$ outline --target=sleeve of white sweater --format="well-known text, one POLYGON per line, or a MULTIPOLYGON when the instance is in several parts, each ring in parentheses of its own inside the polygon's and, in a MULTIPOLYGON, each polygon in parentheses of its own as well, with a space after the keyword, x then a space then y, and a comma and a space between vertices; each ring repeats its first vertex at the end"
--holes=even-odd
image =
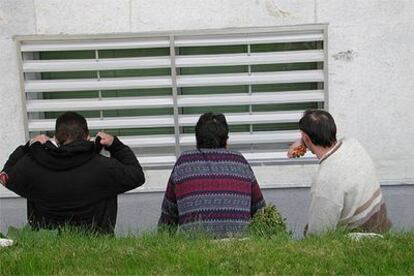
POLYGON ((320 234, 327 231, 335 229, 338 223, 342 210, 342 206, 327 198, 323 196, 316 195, 312 197, 309 215, 307 235, 311 235, 320 234))

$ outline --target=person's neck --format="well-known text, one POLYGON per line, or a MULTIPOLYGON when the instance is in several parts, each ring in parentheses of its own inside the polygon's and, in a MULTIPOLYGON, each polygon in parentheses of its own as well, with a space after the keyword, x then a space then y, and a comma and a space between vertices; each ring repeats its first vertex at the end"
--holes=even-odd
POLYGON ((335 142, 332 146, 328 147, 324 147, 316 146, 314 149, 314 153, 320 161, 320 159, 321 159, 330 151, 336 146, 337 142, 335 142))
POLYGON ((73 140, 68 140, 64 141, 61 145, 67 145, 77 141, 87 141, 87 139, 78 140, 72 139, 73 140))

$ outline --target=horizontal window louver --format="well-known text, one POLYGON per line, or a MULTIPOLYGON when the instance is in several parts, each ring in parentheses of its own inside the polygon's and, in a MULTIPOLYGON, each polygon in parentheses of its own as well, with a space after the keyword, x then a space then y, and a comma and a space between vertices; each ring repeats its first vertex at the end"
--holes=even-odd
MULTIPOLYGON (((46 39, 20 39, 20 45, 27 113, 27 126, 29 136, 44 133, 52 136, 56 117, 65 111, 77 111, 86 117, 92 135, 101 130, 118 136, 135 151, 144 167, 171 166, 182 151, 194 148, 195 142, 194 127, 200 115, 206 112, 219 112, 225 114, 230 126, 229 148, 242 152, 250 162, 264 164, 277 161, 287 162, 286 151, 289 144, 300 136, 297 123, 304 110, 311 108, 323 108, 326 103, 326 57, 324 28, 319 26, 309 27, 305 30, 273 29, 238 30, 199 34, 170 33, 166 35, 117 37, 46 39)), ((302 160, 312 160, 309 155, 302 160)))

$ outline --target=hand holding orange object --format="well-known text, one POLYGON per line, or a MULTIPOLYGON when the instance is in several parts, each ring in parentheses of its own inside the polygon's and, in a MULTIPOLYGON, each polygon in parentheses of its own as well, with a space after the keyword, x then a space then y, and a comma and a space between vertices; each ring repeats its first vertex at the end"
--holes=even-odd
POLYGON ((291 145, 288 151, 287 156, 290 158, 298 158, 302 156, 306 153, 307 149, 305 145, 303 144, 302 139, 298 139, 291 145))
POLYGON ((300 145, 300 146, 294 148, 292 152, 293 159, 294 158, 298 158, 302 156, 306 153, 307 150, 305 146, 304 145, 300 145))

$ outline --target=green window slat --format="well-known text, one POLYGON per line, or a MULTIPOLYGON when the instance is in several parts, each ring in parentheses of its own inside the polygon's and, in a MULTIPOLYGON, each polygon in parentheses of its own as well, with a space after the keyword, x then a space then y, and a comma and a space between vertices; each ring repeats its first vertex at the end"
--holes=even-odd
POLYGON ((237 73, 244 73, 248 72, 248 66, 214 66, 210 67, 195 67, 181 68, 180 71, 180 75, 190 75, 209 74, 216 74, 237 73))
POLYGON ((247 46, 245 45, 232 45, 230 46, 219 46, 197 47, 180 47, 178 51, 179 55, 198 55, 227 54, 242 53, 246 53, 247 51, 247 46))
POLYGON ((158 68, 154 69, 139 69, 117 70, 112 70, 100 71, 100 77, 103 78, 108 78, 129 77, 139 77, 160 76, 169 76, 171 72, 169 68, 158 68))
POLYGON ((66 59, 75 59, 73 58, 80 59, 94 59, 95 57, 95 51, 49 51, 47 52, 39 52, 39 59, 44 60, 66 59))
POLYGON ((307 62, 303 63, 291 63, 275 64, 253 65, 251 67, 251 71, 254 72, 264 72, 283 71, 304 70, 312 70, 323 69, 323 63, 321 62, 307 62))
POLYGON ((319 83, 311 82, 309 83, 297 83, 275 84, 268 84, 252 85, 252 91, 255 92, 274 92, 293 91, 310 90, 323 89, 323 83, 319 83))
POLYGON ((170 48, 145 48, 141 49, 129 49, 107 50, 99 50, 98 52, 99 58, 120 58, 141 57, 162 56, 169 56, 170 52, 170 48))
POLYGON ((286 51, 293 51, 306 50, 310 50, 323 49, 323 43, 324 42, 321 41, 317 42, 303 42, 283 43, 263 44, 259 44, 251 45, 251 52, 255 52, 286 51))
POLYGON ((236 85, 234 86, 222 86, 200 87, 190 87, 180 88, 179 90, 181 95, 198 95, 219 94, 241 93, 242 93, 250 91, 247 85, 236 85))

